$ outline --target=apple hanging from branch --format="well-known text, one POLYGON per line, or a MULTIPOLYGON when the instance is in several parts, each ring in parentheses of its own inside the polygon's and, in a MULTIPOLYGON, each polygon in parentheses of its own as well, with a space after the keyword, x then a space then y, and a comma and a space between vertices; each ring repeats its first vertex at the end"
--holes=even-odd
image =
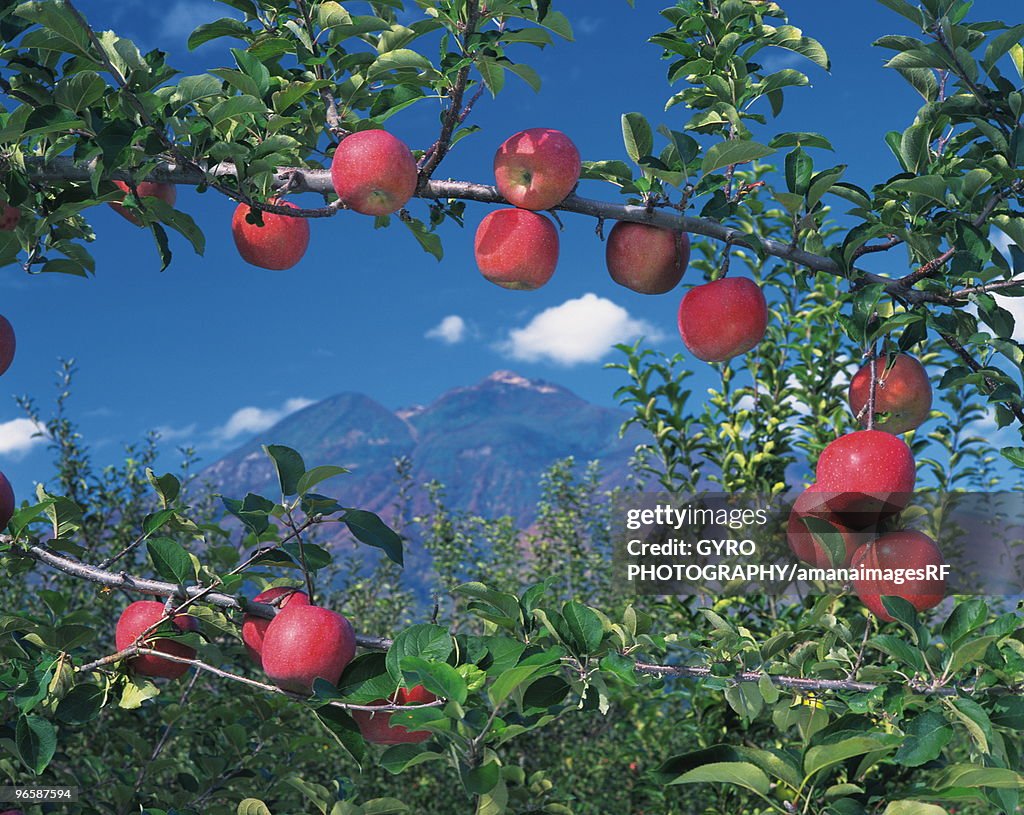
POLYGON ((606 264, 611 278, 617 283, 633 291, 644 294, 664 294, 675 288, 682 279, 690 260, 690 242, 687 234, 638 223, 619 221, 611 228, 606 245, 606 264))
POLYGON ((860 368, 852 379, 849 389, 849 403, 854 414, 865 427, 870 423, 867 414, 872 376, 871 369, 874 365, 876 383, 874 405, 876 414, 889 414, 886 418, 874 422, 872 428, 894 434, 901 434, 917 428, 929 417, 932 404, 932 390, 928 375, 923 365, 911 355, 902 354, 874 359, 860 368))
POLYGON ((298 693, 310 694, 315 678, 321 678, 336 685, 344 669, 355 655, 355 634, 349 621, 342 615, 319 606, 290 602, 274 616, 264 633, 261 650, 263 671, 278 687, 298 693))
MULTIPOLYGON (((115 628, 115 643, 118 651, 132 646, 143 632, 165 617, 165 604, 157 601, 138 601, 131 603, 122 613, 115 628)), ((128 662, 132 670, 139 675, 177 679, 189 670, 189 665, 146 654, 131 657, 128 662)), ((180 641, 161 637, 151 643, 147 640, 138 644, 182 658, 195 659, 196 653, 194 648, 180 641)), ((169 621, 182 632, 196 631, 200 628, 196 619, 190 615, 178 614, 169 621)))
MULTIPOLYGON (((352 710, 351 714, 364 738, 371 743, 386 745, 422 743, 431 737, 430 731, 411 731, 399 724, 390 724, 396 712, 392 711, 373 712, 362 710, 352 710)), ((420 684, 410 689, 399 688, 390 700, 381 699, 370 703, 370 705, 405 704, 424 704, 436 701, 437 697, 420 684)))

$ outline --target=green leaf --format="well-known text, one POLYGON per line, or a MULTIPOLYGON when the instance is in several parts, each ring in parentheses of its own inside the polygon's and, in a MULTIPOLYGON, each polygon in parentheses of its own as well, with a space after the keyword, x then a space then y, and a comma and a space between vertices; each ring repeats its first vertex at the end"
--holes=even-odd
POLYGON ((274 508, 274 503, 261 496, 250 493, 242 500, 232 499, 222 496, 222 501, 226 509, 255 534, 260 535, 270 527, 269 514, 274 508))
POLYGON ((326 705, 316 710, 315 715, 320 722, 344 750, 348 752, 357 763, 364 758, 366 751, 366 743, 350 714, 343 708, 332 705, 326 705))
POLYGON ((464 767, 460 767, 460 775, 466 791, 473 795, 483 795, 489 793, 496 787, 500 780, 500 765, 496 760, 492 760, 482 765, 471 769, 464 767))
POLYGON ((762 30, 766 37, 767 44, 795 52, 807 58, 826 71, 830 70, 830 60, 823 46, 815 39, 804 36, 800 29, 790 25, 784 25, 774 29, 770 26, 763 26, 762 30))
POLYGON ((212 22, 198 26, 188 38, 187 44, 188 50, 194 50, 203 44, 212 40, 223 37, 231 37, 244 40, 248 40, 252 35, 251 30, 242 22, 233 18, 222 18, 212 22))
POLYGON ((433 70, 433 66, 427 58, 413 50, 400 48, 385 53, 377 58, 367 72, 367 80, 379 79, 381 75, 394 71, 411 70, 420 73, 433 70))
POLYGON ((399 744, 391 747, 384 751, 379 760, 379 765, 389 772, 396 775, 413 766, 430 761, 445 760, 447 755, 426 750, 415 744, 399 744))
POLYGON ((945 768, 937 777, 934 784, 935 788, 954 787, 964 787, 977 788, 984 787, 998 789, 1018 789, 1024 782, 1021 775, 1013 770, 993 767, 983 767, 971 764, 957 764, 945 768))
POLYGON ((1017 467, 1024 468, 1024 447, 1006 447, 1001 449, 1001 454, 1008 460, 1017 467))
POLYGON ((881 815, 948 815, 948 811, 942 807, 937 805, 907 800, 891 802, 881 815))
POLYGON ((872 736, 856 736, 831 744, 815 746, 807 750, 804 759, 804 772, 809 777, 827 768, 844 761, 849 758, 893 747, 901 741, 901 737, 879 734, 872 736))
POLYGON ((926 102, 933 102, 938 98, 939 90, 939 84, 933 69, 927 68, 905 67, 896 67, 896 69, 919 94, 923 97, 926 102))
POLYGON ((494 708, 498 708, 518 689, 543 676, 550 675, 556 668, 550 665, 527 665, 518 666, 501 673, 488 689, 488 696, 494 708))
POLYGON ((282 445, 264 445, 263 450, 273 461, 278 477, 283 496, 290 496, 297 493, 299 480, 305 473, 305 464, 300 454, 293 449, 282 445))
POLYGON ((207 74, 188 76, 183 77, 178 81, 171 98, 173 104, 179 108, 191 105, 197 101, 223 94, 221 83, 216 77, 207 74))
POLYGON ((355 538, 361 542, 384 551, 385 555, 399 566, 403 566, 403 549, 401 537, 389 527, 375 514, 366 510, 350 509, 343 514, 342 519, 355 538))
POLYGON ((214 128, 218 128, 222 125, 236 119, 241 119, 256 114, 266 113, 266 105, 259 99, 250 95, 242 95, 232 97, 216 104, 208 111, 207 116, 214 128))
POLYGON ((156 538, 147 541, 147 550, 151 561, 157 573, 165 579, 180 585, 195 578, 195 572, 192 560, 186 550, 179 544, 173 540, 166 538, 156 538))
POLYGON ((651 154, 653 150, 653 132, 651 126, 643 115, 639 113, 622 114, 621 121, 624 145, 627 153, 633 161, 639 163, 640 159, 651 154))
POLYGON ((429 691, 438 697, 454 701, 461 705, 465 703, 467 698, 467 685, 463 677, 450 665, 445 662, 432 662, 419 657, 407 656, 400 659, 400 666, 403 676, 408 678, 407 684, 411 686, 422 685, 429 691))
POLYGON ((508 791, 504 779, 501 779, 496 787, 488 793, 482 795, 477 798, 477 805, 474 815, 505 815, 508 811, 508 791))
POLYGON ((477 67, 486 86, 494 97, 503 89, 505 80, 504 70, 503 66, 494 60, 480 58, 477 62, 477 67))
POLYGON ((946 670, 948 674, 954 675, 972 663, 981 661, 984 657, 989 645, 998 642, 1002 637, 990 635, 982 637, 973 638, 957 647, 951 652, 948 665, 946 670))
POLYGON ((452 637, 446 629, 432 624, 417 624, 405 629, 396 636, 393 643, 386 656, 387 671, 398 686, 403 680, 401 661, 407 657, 417 657, 436 662, 446 662, 453 649, 452 637))
POLYGON ((547 29, 566 40, 573 41, 574 37, 571 25, 567 17, 562 13, 558 11, 548 11, 550 12, 542 17, 538 22, 542 27, 547 29))
POLYGON ((904 728, 906 736, 904 741, 892 759, 900 766, 918 767, 939 757, 953 736, 953 728, 942 715, 934 711, 925 711, 911 720, 904 728))
POLYGON ((983 67, 987 72, 991 71, 995 64, 1015 46, 1019 45, 1024 36, 1024 24, 1019 24, 996 36, 988 43, 982 62, 983 67))
POLYGON ((55 713, 57 719, 67 724, 74 725, 83 725, 93 720, 98 714, 106 697, 106 691, 97 685, 91 684, 81 684, 75 686, 60 700, 55 713))
POLYGON ((391 798, 380 798, 367 801, 361 805, 362 815, 398 815, 409 811, 409 807, 397 799, 391 798))
POLYGON ((786 132, 777 135, 771 139, 768 146, 774 149, 779 149, 789 147, 815 147, 834 151, 834 147, 828 139, 820 134, 811 132, 786 132))
POLYGON ((401 221, 408 228, 422 248, 440 262, 444 256, 442 240, 438 234, 431 232, 422 220, 412 217, 402 217, 401 221))
POLYGON ((296 488, 297 494, 304 494, 317 485, 331 478, 349 473, 348 469, 343 467, 330 465, 322 465, 313 468, 303 473, 299 479, 296 488))
MULTIPOLYGON (((14 8, 15 15, 43 27, 28 33, 22 40, 21 47, 45 47, 47 51, 59 48, 70 54, 88 57, 91 51, 91 45, 87 31, 74 14, 63 2, 23 2, 14 8)), ((8 8, 11 4, 7 3, 4 8, 8 8)))
POLYGON ((600 618, 595 612, 586 606, 571 600, 563 605, 562 611, 572 643, 581 654, 593 654, 600 645, 604 633, 600 618))
POLYGON ((537 71, 527 64, 519 63, 505 65, 508 70, 522 79, 536 92, 540 92, 542 85, 542 81, 537 71))
POLYGON ((839 165, 838 167, 823 171, 815 175, 811 181, 807 196, 807 205, 809 210, 813 209, 823 197, 842 176, 846 169, 846 165, 839 165))
POLYGON ((765 796, 770 791, 770 781, 767 775, 759 768, 753 764, 746 762, 720 762, 701 765, 680 775, 667 784, 672 785, 695 783, 722 783, 736 785, 753 791, 765 796))
POLYGON ((883 5, 901 15, 918 26, 923 25, 923 17, 920 9, 905 0, 877 0, 883 5))
POLYGON ((28 769, 38 776, 43 772, 54 756, 57 746, 57 735, 56 728, 48 721, 42 717, 29 715, 21 715, 18 719, 15 731, 15 743, 19 756, 28 769))
POLYGON ((236 815, 272 815, 271 811, 263 801, 255 798, 247 798, 239 802, 236 811, 236 815))
POLYGON ((85 110, 102 98, 109 87, 96 72, 90 71, 84 71, 60 80, 54 88, 54 101, 58 105, 76 113, 85 110))
POLYGON ((161 506, 165 508, 170 507, 177 499, 180 493, 181 482, 173 475, 168 473, 158 477, 151 468, 146 468, 146 475, 147 479, 154 488, 160 498, 161 506))
POLYGON ((730 140, 713 145, 707 152, 702 163, 702 172, 706 175, 724 167, 756 160, 769 156, 775 152, 772 148, 753 141, 739 140, 730 140))

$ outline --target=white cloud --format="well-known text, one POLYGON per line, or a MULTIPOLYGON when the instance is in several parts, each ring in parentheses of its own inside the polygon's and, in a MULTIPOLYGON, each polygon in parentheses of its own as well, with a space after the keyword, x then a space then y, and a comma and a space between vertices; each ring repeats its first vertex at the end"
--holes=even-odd
POLYGON ((425 337, 429 339, 436 339, 446 344, 451 345, 458 344, 465 338, 467 327, 465 320, 461 317, 457 315, 450 315, 443 318, 438 325, 426 332, 425 337))
POLYGON ((314 403, 312 400, 299 397, 287 400, 279 409, 268 409, 248 406, 235 411, 225 424, 213 433, 221 441, 231 441, 241 435, 258 433, 271 427, 285 417, 314 403))
POLYGON ((196 423, 192 423, 182 427, 175 427, 168 425, 159 426, 154 431, 159 434, 161 441, 170 442, 194 438, 197 427, 196 423))
POLYGON ((207 0, 178 0, 162 16, 162 21, 160 27, 162 35, 171 38, 186 38, 200 25, 228 15, 216 4, 207 0))
POLYGON ((0 456, 4 456, 19 460, 23 458, 34 448, 46 442, 47 438, 43 429, 27 418, 20 418, 0 424, 0 456))
POLYGON ((663 335, 645 321, 633 317, 622 307, 593 293, 587 293, 581 297, 547 309, 537 315, 524 327, 511 330, 507 339, 497 345, 498 350, 515 359, 529 362, 543 360, 566 366, 596 362, 606 355, 614 344, 631 341, 644 334, 652 341, 663 340, 663 335))

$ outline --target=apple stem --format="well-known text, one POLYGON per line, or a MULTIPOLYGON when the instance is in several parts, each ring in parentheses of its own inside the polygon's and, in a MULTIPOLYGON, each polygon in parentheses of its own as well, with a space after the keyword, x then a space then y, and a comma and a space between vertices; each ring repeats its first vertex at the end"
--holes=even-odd
POLYGON ((723 258, 721 262, 716 280, 726 278, 729 272, 731 261, 731 247, 733 243, 732 239, 727 239, 725 242, 723 258))
POLYGON ((875 417, 877 377, 877 345, 873 344, 868 353, 869 361, 870 382, 867 409, 867 430, 874 430, 875 417))

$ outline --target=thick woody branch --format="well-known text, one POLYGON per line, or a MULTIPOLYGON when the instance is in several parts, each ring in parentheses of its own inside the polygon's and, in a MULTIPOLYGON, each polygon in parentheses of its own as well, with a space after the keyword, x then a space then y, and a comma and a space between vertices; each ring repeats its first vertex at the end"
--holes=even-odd
MULTIPOLYGON (((458 70, 454 84, 449 92, 450 100, 449 106, 443 118, 441 131, 437 140, 426 152, 420 162, 419 187, 424 187, 449 151, 456 127, 467 117, 472 104, 463 109, 463 100, 469 77, 472 62, 468 62, 458 70)), ((466 44, 475 32, 480 18, 479 0, 468 0, 466 7, 467 17, 463 39, 466 44)))
MULTIPOLYGON (((57 553, 41 545, 31 545, 19 551, 35 560, 70 575, 106 586, 144 594, 187 600, 200 596, 205 603, 228 610, 243 612, 271 620, 277 612, 276 608, 269 604, 240 601, 237 597, 212 591, 208 587, 196 586, 185 587, 171 583, 134 576, 124 572, 110 572, 57 553)), ((372 650, 388 650, 392 641, 387 638, 356 634, 356 643, 361 647, 372 650)))
MULTIPOLYGON (((270 604, 243 602, 235 597, 210 591, 201 587, 184 587, 121 573, 111 573, 54 552, 40 545, 31 545, 18 551, 36 560, 70 575, 108 586, 145 594, 184 599, 202 597, 203 602, 226 609, 245 612, 270 619, 278 610, 270 604)), ((136 645, 78 667, 79 672, 93 670, 137 654, 149 654, 196 667, 201 670, 266 691, 294 696, 273 686, 233 674, 197 660, 177 656, 136 645)), ((768 675, 768 679, 777 687, 804 692, 868 692, 881 686, 852 680, 810 679, 799 677, 768 675)), ((709 667, 660 665, 639 661, 634 664, 637 673, 659 676, 675 676, 699 679, 717 678, 709 667)), ((915 693, 945 696, 959 695, 961 689, 942 685, 912 681, 908 684, 915 693)), ((392 639, 356 634, 356 642, 362 648, 384 651, 391 647, 392 639)), ((764 675, 756 672, 744 672, 730 678, 735 682, 756 682, 764 675)), ((387 710, 391 708, 364 706, 336 703, 351 709, 387 710)))
MULTIPOLYGON (((855 681, 851 679, 837 680, 768 675, 766 676, 776 687, 805 692, 869 692, 883 686, 878 684, 855 681)), ((635 667, 638 672, 659 676, 674 676, 698 679, 721 678, 715 677, 710 668, 691 666, 667 666, 638 662, 635 667)), ((961 694, 957 688, 911 680, 908 685, 913 691, 920 694, 940 696, 956 696, 961 694)), ((726 678, 735 683, 748 682, 757 682, 766 675, 762 673, 750 671, 737 674, 726 678)))
MULTIPOLYGON (((738 246, 753 248, 757 241, 747 233, 709 219, 680 215, 672 211, 603 201, 571 195, 554 209, 609 220, 621 220, 643 223, 705 236, 738 246)), ((508 204, 494 186, 464 181, 431 179, 416 195, 426 199, 458 199, 493 204, 508 204)), ((59 157, 47 163, 33 157, 26 160, 27 169, 33 181, 44 183, 91 182, 92 163, 74 163, 69 157, 59 157)), ((203 168, 164 163, 148 175, 148 180, 194 186, 209 183, 209 179, 235 175, 235 167, 230 164, 218 164, 203 168)), ((812 270, 844 277, 843 269, 833 260, 778 241, 766 239, 760 243, 767 254, 812 270)), ((275 178, 275 186, 298 192, 333 193, 330 171, 298 168, 279 168, 275 178)), ((858 270, 857 275, 868 282, 896 286, 896 280, 858 270)), ((328 207, 321 210, 285 210, 285 214, 305 216, 307 212, 325 216, 334 214, 333 208, 328 207)), ((131 173, 114 169, 107 177, 112 180, 129 181, 131 173)), ((910 292, 926 299, 930 293, 910 292)))
MULTIPOLYGON (((949 346, 964 362, 973 373, 982 373, 984 368, 960 342, 954 335, 940 331, 940 336, 949 346)), ((1024 407, 1019 402, 1003 401, 1002 403, 1014 416, 1019 423, 1024 427, 1024 407)), ((995 391, 998 385, 991 377, 984 376, 985 389, 991 394, 995 391)))
MULTIPOLYGON (((264 692, 280 695, 296 700, 307 700, 308 696, 285 690, 276 686, 223 670, 197 659, 189 658, 136 644, 103 658, 76 668, 78 673, 87 672, 134 656, 147 655, 154 656, 167 661, 190 666, 227 680, 236 682, 264 692)), ((413 705, 401 705, 388 703, 379 705, 365 705, 331 701, 327 705, 349 710, 356 710, 376 713, 398 711, 407 711, 442 706, 444 701, 436 701, 413 705)))

